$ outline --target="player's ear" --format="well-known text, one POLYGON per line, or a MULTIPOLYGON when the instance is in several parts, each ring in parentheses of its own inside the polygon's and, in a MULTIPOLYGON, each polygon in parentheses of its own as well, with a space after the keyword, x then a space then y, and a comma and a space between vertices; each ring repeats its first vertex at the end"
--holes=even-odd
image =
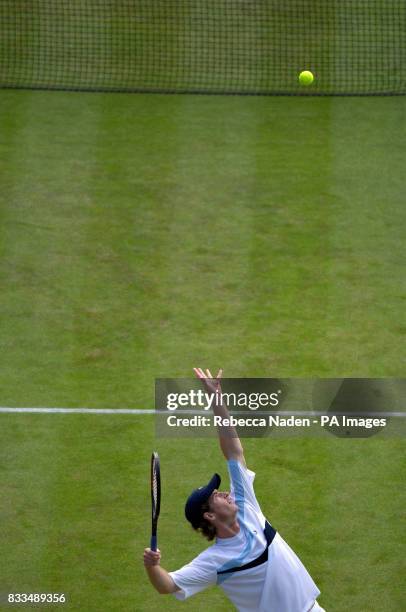
POLYGON ((211 523, 213 523, 215 519, 215 514, 212 512, 204 512, 203 517, 203 518, 211 523))

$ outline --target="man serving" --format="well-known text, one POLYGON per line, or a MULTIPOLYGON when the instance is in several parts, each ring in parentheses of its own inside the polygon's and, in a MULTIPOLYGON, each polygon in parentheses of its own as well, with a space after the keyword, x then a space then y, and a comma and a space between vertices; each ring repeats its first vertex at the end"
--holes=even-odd
MULTIPOLYGON (((229 492, 219 492, 221 477, 215 473, 207 484, 193 491, 186 502, 185 514, 192 527, 214 543, 188 564, 175 572, 168 572, 160 565, 161 553, 152 551, 148 547, 144 552, 144 564, 150 580, 158 592, 163 594, 172 593, 178 600, 183 600, 214 584, 218 584, 240 612, 324 612, 316 600, 320 592, 304 566, 293 551, 265 518, 256 499, 253 486, 255 474, 247 468, 241 443, 234 427, 218 426, 220 447, 227 461, 231 486, 229 492)), ((210 393, 221 394, 220 380, 222 369, 214 379, 209 370, 194 368, 195 373, 210 393)), ((229 418, 228 409, 220 402, 213 401, 213 413, 225 419, 229 418)))

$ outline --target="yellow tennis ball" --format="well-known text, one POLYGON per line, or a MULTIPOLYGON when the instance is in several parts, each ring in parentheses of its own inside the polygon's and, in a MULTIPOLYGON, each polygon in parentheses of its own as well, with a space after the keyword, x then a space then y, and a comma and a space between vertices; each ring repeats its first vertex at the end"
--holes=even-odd
POLYGON ((311 85, 314 80, 314 77, 311 71, 305 70, 306 71, 302 71, 299 75, 299 80, 300 84, 306 86, 311 85))

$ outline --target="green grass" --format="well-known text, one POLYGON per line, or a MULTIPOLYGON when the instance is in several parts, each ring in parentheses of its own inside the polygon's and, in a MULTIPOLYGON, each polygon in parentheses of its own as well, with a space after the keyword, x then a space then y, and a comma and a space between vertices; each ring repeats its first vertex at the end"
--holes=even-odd
MULTIPOLYGON (((152 407, 154 377, 190 376, 192 366, 224 367, 227 376, 401 376, 404 339, 404 278, 401 255, 404 223, 403 173, 406 125, 403 99, 277 99, 2 92, 0 102, 2 190, 0 194, 1 372, 1 406, 152 407)), ((182 517, 183 501, 190 489, 222 466, 215 440, 179 441, 155 440, 152 417, 32 415, 1 415, 3 545, 0 564, 1 590, 67 592, 70 610, 121 610, 180 609, 181 603, 153 594, 139 560, 148 541, 148 462, 151 448, 160 448, 165 482, 160 538, 165 567, 176 568, 200 551, 204 543, 192 535, 182 517)), ((385 609, 394 612, 401 609, 401 474, 398 463, 405 444, 400 440, 246 440, 247 461, 257 473, 257 494, 268 517, 308 565, 322 591, 321 603, 329 611, 385 609)), ((182 606, 190 610, 230 610, 230 604, 214 589, 182 606)))
POLYGON ((401 259, 404 216, 402 181, 405 128, 402 100, 327 100, 98 96, 79 94, 3 93, 1 119, 4 186, 1 195, 1 267, 3 314, 2 340, 7 359, 2 370, 2 398, 3 404, 152 406, 154 376, 188 376, 194 363, 225 364, 228 376, 402 375, 404 280, 401 259))
MULTIPOLYGON (((87 416, 3 416, 3 429, 8 435, 1 447, 7 459, 2 478, 4 508, 3 525, 6 531, 1 563, 2 591, 34 591, 64 592, 69 600, 65 607, 70 610, 128 610, 173 609, 226 611, 232 608, 219 590, 213 589, 181 605, 170 597, 163 598, 155 593, 147 582, 141 560, 143 547, 148 544, 149 518, 148 452, 158 444, 163 468, 163 498, 159 537, 165 568, 175 569, 199 553, 206 544, 191 531, 183 517, 183 503, 190 490, 216 470, 225 475, 225 470, 213 440, 184 442, 154 441, 151 416, 143 418, 87 416)), ((320 600, 328 610, 343 612, 351 606, 364 611, 377 607, 395 612, 402 608, 402 582, 401 515, 405 501, 400 494, 403 479, 397 464, 405 444, 394 440, 367 440, 345 441, 333 439, 324 441, 302 440, 295 441, 247 440, 245 446, 249 466, 257 472, 256 491, 265 513, 306 564, 323 593, 320 600)))

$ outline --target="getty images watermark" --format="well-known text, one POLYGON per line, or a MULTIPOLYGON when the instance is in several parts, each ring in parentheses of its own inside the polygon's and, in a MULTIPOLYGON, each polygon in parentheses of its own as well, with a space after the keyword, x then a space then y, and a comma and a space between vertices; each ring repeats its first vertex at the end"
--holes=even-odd
POLYGON ((241 392, 237 393, 233 392, 228 393, 224 392, 205 392, 201 390, 190 389, 188 392, 171 392, 166 395, 166 407, 168 411, 173 411, 179 408, 198 407, 206 411, 210 410, 215 406, 219 406, 224 405, 230 410, 237 408, 245 408, 254 411, 260 408, 275 407, 279 406, 279 398, 282 390, 270 393, 247 393, 241 392))
POLYGON ((206 388, 204 382, 196 379, 156 379, 155 391, 156 433, 162 437, 205 437, 217 435, 217 429, 221 428, 235 436, 230 428, 234 428, 240 437, 320 436, 328 433, 340 437, 369 437, 373 435, 402 435, 406 433, 406 425, 404 408, 406 387, 404 379, 221 379, 221 386, 215 392, 206 388), (220 408, 226 408, 226 413, 220 408))

